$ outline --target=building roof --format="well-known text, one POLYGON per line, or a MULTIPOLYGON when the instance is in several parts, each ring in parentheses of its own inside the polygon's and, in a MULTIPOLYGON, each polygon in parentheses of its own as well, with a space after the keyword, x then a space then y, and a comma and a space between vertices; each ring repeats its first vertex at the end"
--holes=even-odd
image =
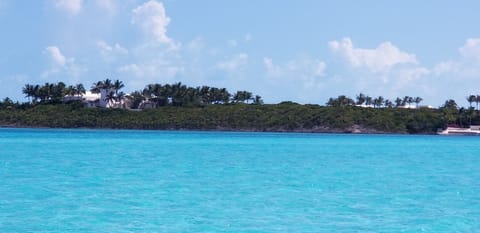
POLYGON ((88 91, 83 95, 83 99, 87 101, 94 101, 100 99, 100 94, 98 93, 93 93, 89 91, 88 91))

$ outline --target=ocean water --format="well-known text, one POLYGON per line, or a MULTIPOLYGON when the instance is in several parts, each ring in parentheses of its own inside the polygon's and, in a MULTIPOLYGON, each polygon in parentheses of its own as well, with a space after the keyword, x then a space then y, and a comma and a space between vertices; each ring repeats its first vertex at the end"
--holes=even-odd
POLYGON ((405 136, 397 135, 358 135, 267 133, 199 132, 85 130, 14 129, 0 129, 0 233, 19 232, 196 232, 480 232, 480 137, 405 136))

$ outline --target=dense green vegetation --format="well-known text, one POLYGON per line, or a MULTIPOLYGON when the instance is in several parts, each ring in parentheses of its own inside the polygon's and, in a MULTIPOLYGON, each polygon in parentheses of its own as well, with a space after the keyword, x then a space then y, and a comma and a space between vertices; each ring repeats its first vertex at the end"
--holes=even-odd
POLYGON ((393 101, 392 101, 381 96, 374 98, 364 94, 360 92, 360 94, 356 96, 356 100, 353 99, 344 95, 341 95, 336 98, 329 98, 328 103, 327 101, 327 106, 356 106, 354 105, 360 106, 378 108, 387 107, 385 108, 400 107, 412 107, 412 104, 415 103, 415 108, 418 108, 420 103, 424 100, 420 97, 416 97, 406 96, 402 98, 398 97, 393 101))
POLYGON ((330 107, 315 105, 302 105, 289 102, 271 105, 236 104, 222 105, 211 105, 203 107, 181 107, 167 106, 162 108, 139 111, 134 111, 122 109, 109 109, 85 108, 80 102, 65 104, 40 104, 33 106, 29 104, 22 104, 18 105, 11 102, 0 102, 0 126, 74 128, 80 127, 97 128, 148 129, 175 129, 272 131, 323 132, 349 132, 378 133, 435 133, 438 128, 444 128, 449 123, 455 122, 463 124, 480 123, 480 117, 477 111, 460 111, 452 108, 430 109, 425 108, 419 109, 385 108, 379 109, 350 106, 330 107))
MULTIPOLYGON (((106 79, 92 84, 90 91, 93 93, 98 93, 105 92, 105 101, 112 104, 117 103, 123 103, 118 105, 123 108, 138 109, 141 103, 146 101, 152 103, 155 107, 170 106, 203 106, 213 104, 246 103, 262 104, 264 100, 258 95, 254 95, 248 91, 238 91, 232 95, 226 88, 219 88, 206 86, 194 87, 187 86, 179 82, 171 84, 149 84, 142 90, 138 90, 128 94, 121 91, 125 86, 123 82, 119 80, 114 80, 106 79)), ((38 85, 27 84, 22 88, 22 92, 31 104, 45 103, 56 104, 61 102, 67 97, 81 97, 87 92, 82 84, 71 85, 67 86, 64 82, 52 83, 47 82, 43 85, 38 85)))
POLYGON ((355 100, 343 95, 329 99, 325 106, 315 105, 303 105, 290 102, 283 102, 279 104, 263 104, 261 97, 245 90, 231 94, 225 89, 205 86, 193 88, 178 83, 165 85, 157 84, 146 85, 145 89, 126 94, 120 91, 125 85, 120 81, 107 79, 93 84, 90 90, 95 94, 106 90, 108 101, 118 101, 129 100, 129 106, 124 105, 119 108, 87 108, 82 101, 76 99, 65 101, 68 96, 82 96, 86 91, 82 84, 68 86, 63 83, 39 85, 25 85, 22 91, 29 100, 27 103, 16 103, 7 98, 0 102, 0 126, 23 127, 85 128, 152 129, 226 130, 255 131, 328 132, 378 133, 417 133, 430 134, 450 124, 465 126, 480 124, 480 113, 479 109, 480 96, 470 95, 466 99, 470 104, 469 109, 459 108, 455 100, 447 100, 441 108, 435 109, 418 106, 423 98, 406 96, 391 101, 380 96, 375 98, 362 94, 357 95, 355 100), (155 104, 155 108, 141 110, 136 108, 147 101, 155 104), (476 110, 472 105, 476 103, 476 110))

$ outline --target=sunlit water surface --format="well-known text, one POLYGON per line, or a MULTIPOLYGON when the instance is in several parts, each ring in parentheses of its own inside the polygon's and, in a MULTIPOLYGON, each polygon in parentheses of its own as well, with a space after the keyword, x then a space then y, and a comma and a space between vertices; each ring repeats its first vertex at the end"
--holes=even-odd
POLYGON ((208 132, 80 130, 17 129, 0 129, 0 232, 195 232, 480 232, 480 137, 301 134, 208 132))

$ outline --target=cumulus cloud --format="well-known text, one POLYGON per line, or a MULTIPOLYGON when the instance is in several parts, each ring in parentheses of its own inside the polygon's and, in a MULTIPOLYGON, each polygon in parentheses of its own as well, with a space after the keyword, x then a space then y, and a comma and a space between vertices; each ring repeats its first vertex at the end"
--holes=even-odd
POLYGON ((177 81, 176 77, 185 71, 184 67, 167 61, 159 60, 149 62, 141 63, 133 63, 118 67, 117 69, 117 73, 122 74, 132 75, 135 79, 127 80, 129 86, 135 89, 143 88, 147 83, 159 82, 159 81, 167 83, 177 81))
POLYGON ((110 45, 104 41, 98 41, 97 43, 97 47, 98 47, 102 56, 107 62, 111 62, 117 59, 118 57, 126 55, 130 52, 129 51, 118 43, 113 44, 115 45, 110 45))
POLYGON ((142 64, 138 64, 134 63, 122 66, 116 70, 120 73, 129 73, 133 75, 138 78, 146 78, 148 79, 161 77, 165 79, 171 80, 178 74, 183 71, 183 67, 176 66, 168 63, 169 62, 161 62, 158 61, 150 63, 142 64))
POLYGON ((317 59, 311 60, 307 59, 297 60, 291 60, 286 64, 282 66, 276 65, 274 64, 272 58, 264 57, 263 61, 268 75, 273 76, 281 76, 289 74, 293 75, 298 74, 306 75, 312 77, 320 77, 325 75, 325 71, 327 66, 326 63, 317 59))
POLYGON ((478 62, 480 62, 480 38, 470 38, 465 41, 465 44, 458 49, 459 55, 460 55, 458 59, 446 61, 439 62, 433 69, 434 73, 439 76, 444 75, 450 75, 461 78, 471 78, 476 77, 480 75, 480 67, 478 67, 478 62))
POLYGON ((480 38, 469 38, 471 39, 467 39, 464 45, 460 49, 459 47, 459 52, 463 58, 467 59, 471 59, 476 61, 480 61, 480 38))
POLYGON ((45 48, 45 52, 49 55, 54 64, 58 66, 65 66, 66 64, 67 59, 66 58, 61 52, 59 48, 55 46, 50 46, 45 48))
POLYGON ((205 46, 205 43, 201 37, 197 37, 189 42, 186 47, 190 51, 198 51, 202 50, 205 46))
POLYGON ((333 41, 329 42, 329 46, 333 53, 342 56, 351 66, 358 68, 366 68, 371 71, 376 73, 383 72, 387 72, 395 66, 401 64, 416 64, 417 60, 415 54, 410 54, 406 52, 402 51, 390 42, 381 43, 377 48, 373 49, 356 48, 350 38, 345 38, 340 41, 333 41))
POLYGON ((107 52, 114 52, 123 54, 127 54, 128 52, 128 50, 117 43, 113 45, 112 46, 108 44, 104 41, 99 41, 98 40, 97 45, 102 51, 107 52))
POLYGON ((84 1, 82 0, 54 0, 54 4, 56 8, 63 10, 73 15, 79 14, 82 9, 84 1))
POLYGON ((43 72, 41 76, 44 78, 63 72, 68 76, 77 77, 86 70, 75 63, 75 58, 68 58, 62 54, 61 50, 56 46, 49 46, 45 48, 44 52, 47 56, 51 62, 51 68, 43 72))
POLYGON ((104 10, 105 11, 110 15, 113 15, 116 11, 116 2, 113 0, 94 0, 90 1, 82 0, 51 0, 53 1, 53 5, 58 9, 66 12, 71 15, 76 15, 83 11, 88 11, 92 7, 104 10))
POLYGON ((228 71, 233 72, 231 71, 236 71, 242 68, 247 65, 249 57, 248 55, 244 53, 241 53, 234 56, 223 61, 219 62, 216 64, 216 68, 220 70, 228 71))
POLYGON ((156 42, 163 44, 166 44, 171 46, 175 46, 174 42, 167 35, 167 28, 171 20, 166 14, 166 11, 162 3, 154 0, 150 0, 134 9, 133 12, 132 24, 138 25, 145 34, 156 42))
POLYGON ((283 79, 288 79, 296 81, 302 83, 306 87, 313 87, 320 83, 318 78, 325 76, 325 72, 327 67, 326 63, 318 59, 300 59, 292 60, 282 65, 276 65, 271 58, 265 57, 263 59, 264 66, 269 77, 283 79))

